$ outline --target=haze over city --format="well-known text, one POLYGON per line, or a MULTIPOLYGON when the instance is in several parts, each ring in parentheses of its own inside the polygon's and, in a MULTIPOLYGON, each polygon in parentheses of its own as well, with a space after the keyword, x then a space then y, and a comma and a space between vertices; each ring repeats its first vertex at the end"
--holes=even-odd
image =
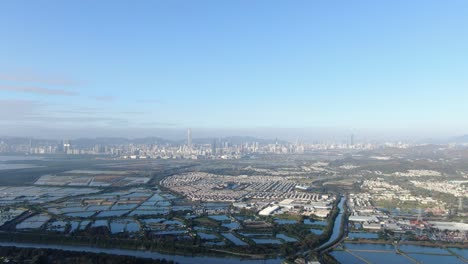
POLYGON ((293 140, 341 140, 353 133, 362 138, 387 140, 401 139, 454 138, 468 133, 467 105, 468 33, 466 12, 468 5, 465 1, 453 1, 449 5, 441 1, 391 1, 382 3, 373 1, 298 1, 293 3, 261 1, 142 1, 137 4, 124 1, 4 1, 0 9, 0 135, 63 138, 123 136, 128 137, 158 136, 173 139, 184 138, 186 129, 191 127, 197 137, 242 135, 293 140))

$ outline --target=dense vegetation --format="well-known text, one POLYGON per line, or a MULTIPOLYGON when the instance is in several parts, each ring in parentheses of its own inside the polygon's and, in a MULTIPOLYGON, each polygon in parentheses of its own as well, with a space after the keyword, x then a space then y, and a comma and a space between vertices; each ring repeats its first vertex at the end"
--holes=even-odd
POLYGON ((161 260, 156 260, 144 258, 139 258, 130 256, 112 255, 101 253, 80 252, 49 249, 26 248, 8 247, 0 247, 0 262, 9 263, 23 263, 44 264, 48 263, 65 264, 159 264, 165 263, 169 264, 174 262, 163 259, 161 260))

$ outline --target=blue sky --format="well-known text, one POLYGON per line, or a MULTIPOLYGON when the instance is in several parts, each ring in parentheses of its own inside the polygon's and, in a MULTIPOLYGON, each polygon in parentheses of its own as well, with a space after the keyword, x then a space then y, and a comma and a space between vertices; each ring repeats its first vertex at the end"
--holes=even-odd
POLYGON ((153 135, 159 131, 181 131, 188 127, 203 130, 231 130, 316 128, 348 131, 386 131, 452 135, 468 133, 468 27, 468 1, 462 1, 236 1, 36 1, 8 0, 0 4, 0 123, 4 134, 52 134, 68 136, 119 135, 153 135))

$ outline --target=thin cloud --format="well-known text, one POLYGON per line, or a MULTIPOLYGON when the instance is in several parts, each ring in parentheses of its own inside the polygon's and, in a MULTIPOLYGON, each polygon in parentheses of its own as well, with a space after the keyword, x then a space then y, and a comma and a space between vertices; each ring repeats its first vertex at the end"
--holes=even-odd
POLYGON ((143 99, 135 101, 138 103, 153 104, 162 104, 164 103, 163 100, 153 99, 143 99))
POLYGON ((80 82, 73 80, 68 79, 60 76, 42 76, 36 73, 28 71, 18 71, 20 72, 8 73, 0 73, 0 81, 24 82, 30 83, 34 83, 48 85, 72 86, 81 84, 80 82))
POLYGON ((78 95, 78 93, 71 91, 60 89, 53 89, 40 87, 32 86, 21 86, 11 85, 7 86, 5 85, 1 85, 0 87, 0 91, 19 92, 31 93, 35 94, 48 95, 55 95, 70 96, 74 96, 78 95))
POLYGON ((29 127, 32 133, 43 133, 44 127, 48 128, 53 127, 56 131, 53 133, 62 132, 71 129, 78 129, 86 127, 88 133, 92 133, 101 129, 112 129, 133 128, 136 130, 143 130, 161 128, 175 127, 177 124, 161 122, 153 122, 143 123, 139 120, 138 115, 144 115, 145 112, 129 111, 111 112, 107 111, 99 111, 99 109, 84 107, 70 108, 70 105, 57 105, 35 100, 9 99, 0 99, 0 126, 2 131, 12 131, 21 132, 22 128, 29 127))
POLYGON ((109 102, 115 101, 118 98, 114 96, 91 96, 89 97, 98 101, 109 102))
POLYGON ((120 122, 127 121, 127 120, 122 118, 106 117, 100 117, 78 116, 53 116, 35 115, 31 115, 26 117, 25 116, 25 120, 48 123, 75 123, 73 124, 86 122, 88 123, 97 122, 120 122))
POLYGON ((180 125, 176 123, 164 122, 144 122, 139 124, 139 125, 145 127, 172 127, 180 125))
POLYGON ((147 114, 147 112, 141 111, 124 111, 120 112, 121 114, 132 115, 142 115, 147 114))
POLYGON ((0 100, 0 120, 4 121, 5 120, 12 120, 16 121, 36 112, 44 105, 40 102, 29 100, 0 100))

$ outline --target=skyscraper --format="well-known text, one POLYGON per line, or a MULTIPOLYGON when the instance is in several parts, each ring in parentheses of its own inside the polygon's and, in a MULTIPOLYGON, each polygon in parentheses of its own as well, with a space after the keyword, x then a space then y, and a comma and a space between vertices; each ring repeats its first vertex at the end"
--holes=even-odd
POLYGON ((67 140, 63 140, 62 143, 62 147, 63 147, 62 149, 64 153, 68 154, 69 150, 70 150, 71 146, 70 142, 67 140))
POLYGON ((188 128, 187 135, 187 145, 190 149, 192 146, 192 135, 191 130, 192 129, 188 128))
POLYGON ((212 144, 211 148, 212 146, 212 155, 215 156, 216 154, 217 145, 216 143, 216 139, 213 139, 212 144))

